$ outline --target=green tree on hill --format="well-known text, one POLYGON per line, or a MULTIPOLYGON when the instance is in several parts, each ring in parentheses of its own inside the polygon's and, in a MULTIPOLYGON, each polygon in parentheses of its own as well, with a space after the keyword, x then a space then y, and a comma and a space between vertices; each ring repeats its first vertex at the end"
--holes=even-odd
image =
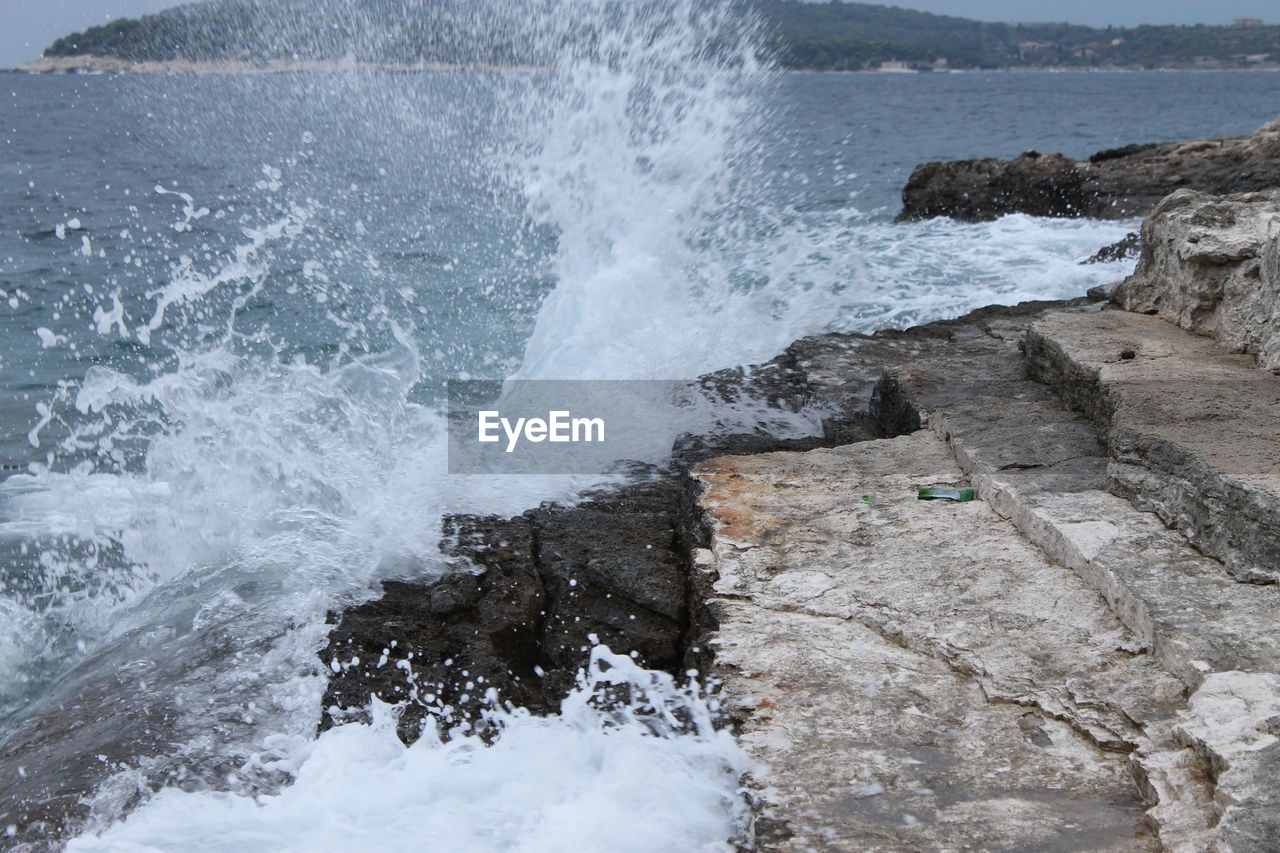
MULTIPOLYGON (((940 58, 954 68, 1001 68, 1021 66, 1134 67, 1243 67, 1280 58, 1280 26, 1147 26, 1100 29, 1062 23, 991 23, 879 5, 846 2, 808 3, 795 0, 747 0, 766 24, 769 53, 785 68, 821 70, 861 70, 890 60, 929 64, 940 58)), ((45 56, 99 55, 131 60, 306 59, 354 59, 373 62, 467 62, 543 64, 534 39, 521 37, 518 25, 502 38, 492 38, 489 17, 463 15, 450 3, 416 4, 406 0, 355 0, 299 3, 288 0, 213 0, 135 19, 122 19, 60 38, 45 50, 45 56)))

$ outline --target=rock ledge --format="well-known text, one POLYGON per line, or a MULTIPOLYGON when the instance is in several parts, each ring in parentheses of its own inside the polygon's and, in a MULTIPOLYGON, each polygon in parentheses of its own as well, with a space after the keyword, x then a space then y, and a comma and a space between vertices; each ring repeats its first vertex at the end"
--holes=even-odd
POLYGON ((903 207, 897 219, 903 222, 945 215, 963 221, 988 221, 1014 212, 1042 216, 1120 219, 1146 215, 1168 194, 1183 188, 1218 194, 1253 192, 1280 186, 1280 118, 1246 136, 1125 146, 1096 153, 1086 161, 1077 161, 1062 155, 1028 151, 1011 160, 991 158, 925 163, 916 167, 903 190, 903 207))

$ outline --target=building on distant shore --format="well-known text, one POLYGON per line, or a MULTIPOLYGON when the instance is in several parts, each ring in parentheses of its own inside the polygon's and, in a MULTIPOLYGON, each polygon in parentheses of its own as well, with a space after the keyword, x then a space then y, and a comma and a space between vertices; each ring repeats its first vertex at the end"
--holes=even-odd
POLYGON ((1262 26, 1264 22, 1262 19, 1255 17, 1238 17, 1233 20, 1233 26, 1243 27, 1254 26, 1262 26))

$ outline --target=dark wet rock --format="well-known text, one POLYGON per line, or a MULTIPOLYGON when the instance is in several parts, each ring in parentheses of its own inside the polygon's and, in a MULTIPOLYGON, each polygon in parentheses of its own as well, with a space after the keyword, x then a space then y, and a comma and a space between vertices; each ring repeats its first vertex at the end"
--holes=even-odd
POLYGON ((843 424, 828 435, 786 439, 763 433, 740 433, 712 436, 683 435, 679 438, 673 451, 675 461, 684 466, 689 466, 703 460, 720 456, 735 455, 750 455, 784 450, 801 451, 878 437, 879 432, 873 420, 867 417, 843 424))
POLYGON ((1137 257, 1140 250, 1140 237, 1139 232, 1131 232, 1120 240, 1116 242, 1103 247, 1087 259, 1080 263, 1084 264, 1108 263, 1137 257))
POLYGON ((880 437, 877 427, 865 412, 865 401, 847 381, 834 385, 815 380, 806 369, 803 341, 794 344, 781 355, 761 365, 732 368, 705 375, 696 382, 700 392, 721 414, 706 433, 680 435, 673 448, 673 463, 684 468, 701 460, 723 455, 746 455, 783 450, 804 450, 880 437), (793 428, 785 416, 806 414, 821 427, 815 435, 789 436, 793 428))
POLYGON ((1099 151, 1089 157, 1089 163, 1100 163, 1112 160, 1122 159, 1155 152, 1162 148, 1161 143, 1137 143, 1099 151))
POLYGON ((1190 141, 1132 145, 1098 152, 1086 161, 1075 161, 1062 155, 1027 152, 1011 160, 990 158, 921 164, 914 171, 904 189, 900 222, 946 215, 963 221, 986 221, 1011 213, 1064 217, 1125 218, 1148 214, 1164 196, 1183 188, 1218 194, 1253 192, 1280 186, 1280 121, 1272 121, 1251 135, 1190 141))
POLYGON ((594 643, 606 644, 616 652, 632 653, 647 666, 678 672, 683 664, 690 613, 688 556, 694 545, 684 539, 696 533, 680 519, 684 499, 679 479, 671 475, 622 488, 576 507, 546 506, 513 518, 458 516, 446 518, 445 552, 459 561, 458 570, 429 583, 386 582, 382 597, 343 612, 322 658, 334 671, 324 703, 329 712, 322 727, 364 711, 372 694, 389 703, 406 703, 399 730, 406 743, 416 739, 428 718, 446 735, 451 726, 479 723, 490 690, 501 701, 539 713, 552 713, 571 688, 594 643))
POLYGON ((696 381, 696 385, 705 397, 725 408, 726 414, 737 410, 737 405, 745 403, 790 412, 799 412, 814 402, 812 390, 806 382, 804 373, 789 352, 762 364, 729 368, 704 375, 696 381))
POLYGON ((983 221, 1014 213, 1025 213, 1038 216, 1065 217, 1085 215, 1092 195, 1086 189, 1084 176, 1075 162, 1061 154, 1043 154, 1029 150, 1011 161, 992 158, 922 164, 913 171, 903 192, 904 207, 898 218, 903 221, 945 216, 967 221, 983 221))
POLYGON ((444 722, 477 717, 487 689, 498 689, 505 700, 546 712, 548 701, 535 668, 538 662, 533 654, 546 592, 534 563, 532 530, 527 518, 510 519, 450 518, 450 549, 456 557, 472 562, 481 572, 460 571, 430 583, 385 582, 382 597, 345 611, 321 658, 334 670, 324 702, 332 714, 324 719, 323 728, 344 717, 336 709, 365 709, 372 693, 385 702, 408 704, 399 722, 402 739, 416 740, 427 708, 435 708, 444 722))

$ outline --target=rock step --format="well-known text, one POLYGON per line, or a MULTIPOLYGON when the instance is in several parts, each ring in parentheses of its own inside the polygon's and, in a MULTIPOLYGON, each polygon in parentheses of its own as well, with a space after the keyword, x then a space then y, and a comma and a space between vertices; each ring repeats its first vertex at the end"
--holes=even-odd
POLYGON ((1238 580, 1269 584, 1280 580, 1280 391, 1280 376, 1255 367, 1252 357, 1227 353, 1216 341, 1187 332, 1158 318, 1122 311, 1107 311, 1097 314, 1050 313, 1030 328, 1026 343, 1027 362, 1033 377, 1063 392, 1064 398, 1096 424, 1110 450, 1109 489, 1154 513, 1206 553, 1221 559, 1238 580))
MULTIPOLYGON (((1074 569, 1105 597, 1116 613, 1191 690, 1198 686, 1205 673, 1241 670, 1280 672, 1280 634, 1275 623, 1280 609, 1280 588, 1239 584, 1220 562, 1198 552, 1154 515, 1107 491, 1109 460, 1090 421, 1070 408, 1049 388, 1026 377, 1027 364, 1006 334, 963 337, 885 372, 873 401, 873 412, 892 435, 926 424, 948 443, 984 499, 1059 562, 1074 569)), ((1186 335, 1163 321, 1134 314, 1049 311, 1039 322, 1028 322, 1027 350, 1051 324, 1069 325, 1083 337, 1103 338, 1113 315, 1157 325, 1157 330, 1186 335)), ((1088 397, 1088 384, 1073 376, 1052 377, 1053 387, 1069 397, 1088 397)), ((1189 344, 1214 345, 1197 337, 1189 344)))
POLYGON ((967 479, 944 442, 929 431, 826 450, 710 460, 693 471, 706 488, 701 501, 713 522, 712 548, 698 562, 713 577, 711 606, 720 622, 714 645, 725 694, 742 720, 739 742, 768 768, 753 781, 763 804, 759 849, 783 851, 1002 849, 1142 851, 1157 849, 1125 752, 1145 743, 1144 727, 1169 724, 1181 703, 1182 685, 1162 669, 1079 576, 1052 562, 984 501, 959 504, 916 500, 917 486, 962 484, 967 479))

